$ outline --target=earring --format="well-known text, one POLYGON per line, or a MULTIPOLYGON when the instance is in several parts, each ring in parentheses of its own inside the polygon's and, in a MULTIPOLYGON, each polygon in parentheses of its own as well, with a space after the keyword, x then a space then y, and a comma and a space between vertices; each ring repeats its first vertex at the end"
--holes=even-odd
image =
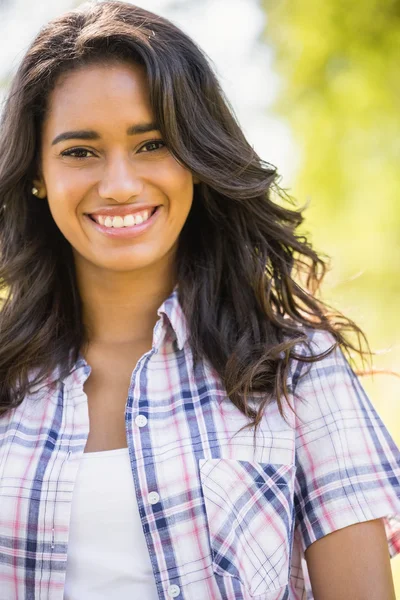
POLYGON ((32 187, 32 194, 36 196, 38 195, 39 191, 36 187, 32 187))

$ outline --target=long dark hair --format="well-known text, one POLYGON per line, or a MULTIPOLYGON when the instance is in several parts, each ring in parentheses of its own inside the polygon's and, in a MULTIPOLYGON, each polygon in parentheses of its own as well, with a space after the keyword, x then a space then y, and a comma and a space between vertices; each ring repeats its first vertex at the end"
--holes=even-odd
POLYGON ((317 254, 305 237, 295 232, 304 219, 302 211, 283 206, 294 201, 279 188, 276 168, 261 159, 248 143, 204 53, 180 29, 162 17, 124 2, 89 3, 52 21, 41 30, 27 52, 13 80, 3 113, 0 144, 0 277, 4 302, 0 315, 0 410, 4 412, 20 404, 32 384, 41 384, 58 367, 60 380, 70 372, 87 340, 71 248, 53 221, 48 204, 32 196, 32 180, 37 176, 40 162, 40 134, 48 97, 61 74, 96 61, 133 61, 145 67, 150 87, 150 101, 159 130, 170 152, 201 181, 195 188, 192 208, 179 239, 177 262, 179 299, 188 322, 194 363, 204 356, 223 380, 229 398, 250 420, 249 427, 258 425, 266 402, 277 401, 281 415, 283 397, 289 402, 286 380, 291 358, 312 362, 328 354, 297 354, 295 346, 304 344, 310 347, 308 330, 325 330, 335 337, 332 349, 339 344, 351 359, 350 349, 364 357, 360 339, 369 344, 358 325, 316 298, 328 264, 317 254), (252 392, 262 392, 258 411, 249 406, 248 395, 252 392), (357 343, 345 337, 346 331, 356 335, 357 343), (294 279, 301 275, 306 279, 303 285, 294 279))

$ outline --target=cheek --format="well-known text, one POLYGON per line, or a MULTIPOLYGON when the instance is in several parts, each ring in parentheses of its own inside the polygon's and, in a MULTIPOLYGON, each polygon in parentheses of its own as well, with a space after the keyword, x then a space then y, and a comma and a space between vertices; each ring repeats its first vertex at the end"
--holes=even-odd
POLYGON ((90 185, 90 181, 87 173, 83 170, 80 171, 76 169, 66 173, 59 169, 56 169, 48 173, 48 177, 46 179, 46 185, 49 196, 62 199, 77 197, 81 196, 90 185))
POLYGON ((56 186, 48 190, 48 202, 51 214, 59 227, 64 228, 71 224, 69 217, 74 217, 76 214, 76 209, 79 199, 76 188, 69 187, 68 184, 57 183, 56 186))
POLYGON ((170 208, 175 214, 180 213, 182 216, 188 213, 192 204, 193 198, 193 179, 190 171, 183 167, 173 159, 173 164, 165 171, 164 184, 165 192, 171 204, 170 208))
POLYGON ((54 220, 57 226, 66 238, 72 243, 74 237, 74 233, 79 229, 79 225, 77 217, 77 208, 82 197, 79 188, 70 181, 60 178, 47 187, 47 194, 49 209, 54 220))
POLYGON ((181 229, 186 221, 192 205, 193 199, 193 185, 191 179, 188 177, 181 181, 180 186, 177 186, 170 196, 170 207, 171 219, 177 229, 181 229))
POLYGON ((76 215, 76 209, 84 195, 88 185, 87 178, 83 171, 74 170, 66 175, 61 169, 53 168, 48 170, 43 170, 47 193, 48 201, 51 213, 58 226, 63 228, 68 227, 68 222, 61 221, 67 217, 76 215))

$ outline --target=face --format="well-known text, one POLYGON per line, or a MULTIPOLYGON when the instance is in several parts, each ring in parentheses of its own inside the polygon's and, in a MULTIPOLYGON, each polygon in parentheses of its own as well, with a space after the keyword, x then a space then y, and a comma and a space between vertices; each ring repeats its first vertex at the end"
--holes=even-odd
POLYGON ((178 238, 192 205, 194 180, 190 171, 177 162, 163 142, 151 109, 145 70, 141 65, 109 64, 87 66, 62 76, 49 98, 48 109, 42 128, 42 153, 40 178, 33 183, 39 190, 39 196, 47 199, 52 216, 59 229, 71 245, 77 266, 117 271, 126 271, 147 268, 158 263, 171 263, 176 251, 178 238), (107 216, 107 220, 102 225, 97 222, 107 216))

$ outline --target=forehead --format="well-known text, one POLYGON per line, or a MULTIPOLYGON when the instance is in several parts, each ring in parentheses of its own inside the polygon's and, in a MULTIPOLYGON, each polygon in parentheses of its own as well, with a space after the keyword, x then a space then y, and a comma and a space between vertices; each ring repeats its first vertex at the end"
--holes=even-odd
POLYGON ((136 64, 112 62, 108 63, 87 65, 63 74, 58 79, 48 98, 46 116, 44 124, 45 129, 57 127, 61 124, 65 127, 73 121, 97 120, 125 118, 139 120, 151 118, 152 114, 149 98, 149 91, 146 72, 144 66, 136 64))

